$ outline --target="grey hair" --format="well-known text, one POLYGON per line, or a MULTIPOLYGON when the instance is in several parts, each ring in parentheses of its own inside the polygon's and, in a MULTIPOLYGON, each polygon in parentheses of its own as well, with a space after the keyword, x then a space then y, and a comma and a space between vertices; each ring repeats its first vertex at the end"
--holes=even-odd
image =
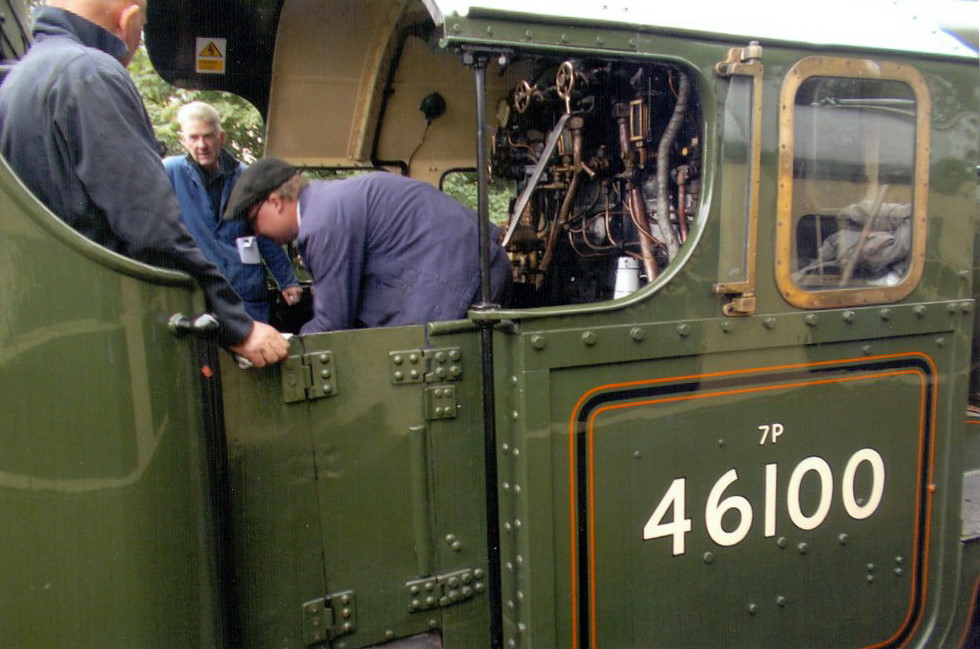
POLYGON ((221 125, 220 115, 217 110, 207 103, 199 101, 195 101, 184 105, 179 110, 177 114, 177 120, 182 130, 187 123, 194 120, 198 120, 215 127, 218 133, 223 132, 221 125))
POLYGON ((287 180, 275 190, 275 194, 281 199, 292 200, 297 200, 300 192, 309 184, 309 181, 302 172, 295 174, 287 180))

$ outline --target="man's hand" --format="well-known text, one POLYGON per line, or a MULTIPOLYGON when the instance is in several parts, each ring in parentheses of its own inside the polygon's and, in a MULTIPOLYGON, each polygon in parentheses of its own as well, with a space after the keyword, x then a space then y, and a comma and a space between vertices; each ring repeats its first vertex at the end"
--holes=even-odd
POLYGON ((297 305, 301 300, 303 292, 302 287, 297 285, 286 288, 281 291, 283 298, 287 305, 297 305))
POLYGON ((276 329, 264 323, 255 322, 252 331, 246 339, 229 349, 235 353, 247 359, 256 367, 262 367, 283 360, 288 355, 289 342, 276 329))

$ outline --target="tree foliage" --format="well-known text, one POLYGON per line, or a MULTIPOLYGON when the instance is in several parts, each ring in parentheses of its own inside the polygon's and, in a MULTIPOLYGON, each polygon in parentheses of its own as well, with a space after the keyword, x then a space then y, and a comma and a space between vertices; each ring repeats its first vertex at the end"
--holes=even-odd
POLYGON ((227 135, 225 146, 231 153, 248 164, 261 156, 263 151, 264 123, 259 113, 252 104, 233 94, 217 91, 201 91, 176 88, 160 77, 153 68, 145 49, 141 45, 129 67, 129 71, 144 101, 157 136, 165 144, 167 154, 178 154, 184 151, 178 136, 179 126, 176 122, 176 115, 181 106, 192 101, 203 101, 213 106, 222 117, 222 125, 227 135))

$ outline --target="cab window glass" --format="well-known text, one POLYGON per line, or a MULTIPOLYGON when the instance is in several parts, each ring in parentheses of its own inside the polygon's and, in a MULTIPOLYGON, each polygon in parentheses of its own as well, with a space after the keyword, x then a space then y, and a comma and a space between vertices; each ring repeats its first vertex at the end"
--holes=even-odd
MULTIPOLYGON (((921 118, 926 94, 913 87, 917 77, 912 70, 897 66, 890 78, 821 74, 819 68, 790 84, 791 98, 785 88, 781 129, 781 231, 779 257, 783 293, 794 305, 814 307, 835 306, 892 301, 909 293, 920 275, 924 240, 924 211, 925 191, 919 191, 925 177, 923 160, 925 129, 921 118), (792 99, 792 110, 787 110, 787 99, 792 99)), ((836 60, 826 60, 827 72, 848 72, 851 67, 836 60)))

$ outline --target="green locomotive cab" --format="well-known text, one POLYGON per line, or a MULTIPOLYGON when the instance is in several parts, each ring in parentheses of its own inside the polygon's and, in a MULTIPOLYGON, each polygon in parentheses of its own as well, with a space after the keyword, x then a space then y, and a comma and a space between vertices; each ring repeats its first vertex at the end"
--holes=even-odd
POLYGON ((479 218, 498 224, 514 277, 508 304, 478 303, 463 320, 296 335, 281 365, 245 370, 209 339, 203 294, 186 276, 125 260, 82 238, 34 199, 6 165, 0 163, 0 446, 0 576, 0 649, 230 647, 246 649, 719 647, 728 649, 964 647, 977 640, 976 602, 980 565, 980 428, 965 417, 971 390, 977 221, 977 42, 967 3, 850 3, 848 22, 877 25, 857 31, 830 17, 846 4, 793 8, 794 20, 765 21, 763 2, 748 5, 520 2, 505 0, 151 0, 145 38, 155 69, 177 87, 232 91, 253 103, 265 119, 265 153, 315 172, 386 170, 473 195, 479 218))

